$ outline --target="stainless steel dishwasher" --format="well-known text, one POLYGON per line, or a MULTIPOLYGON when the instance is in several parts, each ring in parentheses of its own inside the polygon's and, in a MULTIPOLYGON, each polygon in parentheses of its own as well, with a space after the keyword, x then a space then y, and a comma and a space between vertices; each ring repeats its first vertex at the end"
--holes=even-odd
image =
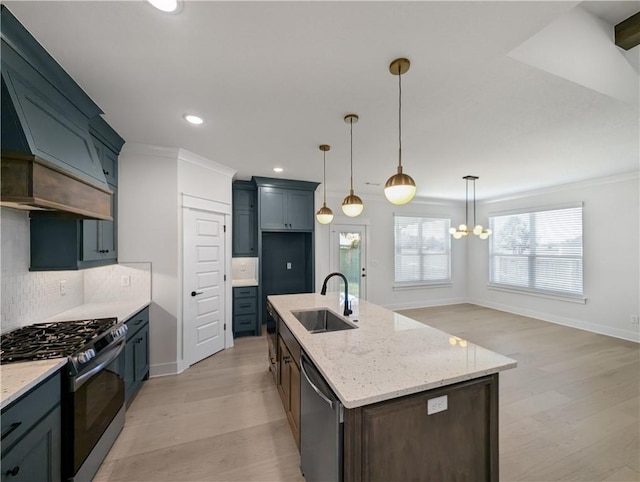
POLYGON ((307 482, 341 482, 343 478, 343 406, 307 355, 303 351, 301 359, 301 471, 307 482))

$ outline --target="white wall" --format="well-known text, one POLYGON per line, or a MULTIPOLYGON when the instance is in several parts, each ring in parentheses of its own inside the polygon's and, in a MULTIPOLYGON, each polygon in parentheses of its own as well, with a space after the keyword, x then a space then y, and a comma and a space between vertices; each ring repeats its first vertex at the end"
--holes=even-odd
MULTIPOLYGON (((372 302, 393 309, 451 304, 465 302, 467 298, 466 278, 465 274, 466 262, 466 247, 462 244, 452 242, 452 285, 444 287, 421 288, 393 290, 394 274, 394 213, 409 215, 452 217, 452 224, 459 224, 464 219, 464 203, 415 199, 406 206, 393 206, 382 196, 362 196, 365 208, 362 214, 355 218, 349 218, 343 215, 341 209, 342 200, 347 193, 327 193, 327 204, 336 215, 332 224, 368 224, 367 265, 367 299, 372 302)), ((329 261, 330 245, 330 225, 321 225, 316 222, 316 291, 319 291, 324 278, 330 271, 329 261)), ((316 192, 316 211, 322 204, 322 185, 316 192)))
POLYGON ((514 209, 531 208, 579 201, 583 202, 584 292, 587 299, 586 304, 582 304, 488 289, 488 246, 479 241, 468 243, 469 300, 473 303, 622 338, 640 341, 638 325, 631 325, 631 316, 640 314, 640 224, 640 202, 638 173, 635 173, 528 193, 507 199, 481 203, 478 207, 479 221, 486 226, 489 213, 514 209))
MULTIPOLYGON (((182 149, 127 143, 119 156, 119 256, 122 261, 147 261, 152 263, 152 301, 150 313, 150 375, 154 376, 180 372, 186 367, 182 351, 183 320, 182 313, 182 211, 185 195, 207 207, 213 204, 218 212, 230 212, 231 200, 231 181, 235 171, 182 149)), ((232 346, 231 323, 231 276, 228 276, 227 346, 232 346)), ((227 271, 230 275, 231 246, 229 242, 227 271)), ((227 231, 229 241, 231 230, 229 225, 227 231)))
POLYGON ((119 259, 123 262, 132 261, 152 263, 151 303, 150 310, 150 353, 151 375, 177 373, 177 355, 176 334, 178 330, 178 217, 177 150, 126 143, 119 157, 118 200, 119 204, 118 235, 119 259))

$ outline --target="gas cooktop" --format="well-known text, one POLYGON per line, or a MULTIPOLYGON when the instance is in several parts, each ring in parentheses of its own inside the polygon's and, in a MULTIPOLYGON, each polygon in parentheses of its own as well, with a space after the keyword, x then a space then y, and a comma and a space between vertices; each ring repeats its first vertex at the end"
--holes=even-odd
POLYGON ((113 330, 119 324, 116 317, 87 320, 43 323, 26 326, 0 335, 0 363, 69 357, 92 345, 92 341, 113 330))

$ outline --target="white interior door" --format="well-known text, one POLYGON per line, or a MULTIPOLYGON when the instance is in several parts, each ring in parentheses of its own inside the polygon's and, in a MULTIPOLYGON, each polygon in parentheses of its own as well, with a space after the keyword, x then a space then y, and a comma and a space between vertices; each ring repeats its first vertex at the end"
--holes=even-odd
MULTIPOLYGON (((336 224, 331 226, 331 267, 333 271, 338 271, 344 274, 349 281, 349 295, 361 299, 366 299, 367 295, 366 244, 366 225, 342 225, 336 224)), ((335 278, 329 282, 334 284, 330 285, 331 291, 340 291, 344 289, 342 282, 335 278)))
POLYGON ((225 285, 224 281, 225 267, 225 244, 224 215, 210 212, 185 209, 183 223, 184 274, 183 272, 184 354, 185 360, 191 365, 223 349, 225 345, 225 285))

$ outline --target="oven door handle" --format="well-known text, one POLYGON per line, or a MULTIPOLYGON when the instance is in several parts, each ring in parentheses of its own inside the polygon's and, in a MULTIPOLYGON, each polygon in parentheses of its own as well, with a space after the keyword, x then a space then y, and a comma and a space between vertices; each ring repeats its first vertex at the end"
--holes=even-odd
POLYGON ((124 337, 116 346, 95 359, 96 365, 94 366, 86 372, 81 374, 73 379, 71 383, 71 388, 74 393, 76 391, 94 375, 116 360, 124 348, 125 342, 124 337))

